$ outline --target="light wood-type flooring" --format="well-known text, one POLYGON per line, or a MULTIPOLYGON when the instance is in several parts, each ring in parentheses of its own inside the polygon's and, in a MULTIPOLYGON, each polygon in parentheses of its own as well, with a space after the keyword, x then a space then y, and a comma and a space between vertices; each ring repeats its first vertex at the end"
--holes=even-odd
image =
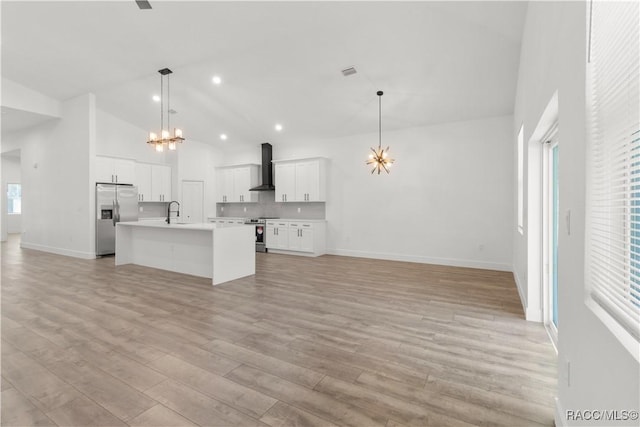
POLYGON ((21 249, 16 235, 2 245, 2 425, 119 426, 396 426, 553 426, 553 398, 556 388, 556 356, 542 325, 525 322, 511 273, 333 256, 313 258, 257 253, 257 275, 212 288, 209 280, 130 265, 115 268, 113 257, 88 261, 21 249))

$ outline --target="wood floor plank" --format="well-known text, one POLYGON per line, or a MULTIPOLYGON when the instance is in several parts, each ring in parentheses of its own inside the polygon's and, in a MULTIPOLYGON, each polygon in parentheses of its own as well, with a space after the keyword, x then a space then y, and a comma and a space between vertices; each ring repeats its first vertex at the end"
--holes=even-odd
POLYGON ((337 361, 327 359, 310 354, 297 351, 277 343, 277 339, 270 339, 271 334, 257 335, 250 335, 234 343, 255 351, 287 362, 302 367, 327 375, 331 375, 340 378, 345 378, 353 381, 362 373, 362 369, 341 363, 337 361))
POLYGON ((453 416, 439 413, 432 408, 394 397, 376 390, 371 390, 356 384, 352 384, 329 377, 325 377, 314 389, 318 391, 341 401, 346 401, 365 410, 369 413, 375 413, 399 420, 403 423, 410 426, 448 426, 471 427, 471 424, 453 416))
POLYGON ((369 426, 404 427, 421 425, 552 425, 558 360, 542 325, 526 322, 512 274, 506 272, 336 256, 306 257, 257 253, 255 275, 214 287, 206 279, 134 265, 116 266, 113 257, 85 260, 19 248, 19 239, 12 235, 1 247, 1 327, 3 419, 30 425, 143 425, 272 426, 369 426))
POLYGON ((305 411, 282 402, 277 402, 260 420, 273 427, 336 427, 336 425, 305 411))
POLYGON ((236 383, 223 377, 197 367, 175 357, 168 355, 153 362, 149 366, 161 373, 215 399, 219 400, 256 418, 261 417, 269 408, 275 404, 276 400, 260 392, 236 383))
MULTIPOLYGON (((483 406, 471 403, 466 400, 458 399, 440 393, 434 389, 423 389, 379 375, 364 372, 358 380, 357 384, 374 391, 420 405, 470 424, 510 426, 533 425, 542 425, 525 418, 514 416, 483 406)), ((543 424, 552 425, 552 419, 543 424)), ((392 417, 401 422, 397 417, 392 417)))
POLYGON ((22 393, 37 407, 44 412, 57 408, 81 396, 81 393, 57 376, 53 374, 43 366, 25 354, 19 353, 14 353, 10 355, 3 357, 2 364, 2 375, 9 380, 14 387, 22 393))
POLYGON ((160 404, 159 403, 131 420, 127 424, 132 427, 185 427, 198 426, 175 412, 160 404))
POLYGON ((146 391, 148 395, 172 410, 195 423, 203 426, 222 427, 231 426, 262 427, 266 427, 267 425, 224 403, 199 392, 181 383, 171 380, 166 381, 146 391))
POLYGON ((116 417, 108 411, 88 398, 81 396, 47 413, 48 417, 61 426, 85 426, 108 427, 127 426, 124 422, 116 417))
POLYGON ((243 365, 227 374, 227 378, 249 387, 257 389, 284 402, 312 413, 321 418, 326 419, 339 425, 352 426, 382 426, 386 424, 387 417, 377 414, 370 414, 350 404, 332 398, 319 392, 289 382, 280 378, 247 366, 243 365))
POLYGON ((56 424, 39 409, 34 404, 15 388, 2 390, 1 397, 2 407, 0 417, 0 424, 4 426, 55 426, 56 424))
POLYGON ((252 366, 297 384, 312 388, 323 378, 323 374, 268 356, 262 354, 221 340, 214 340, 205 347, 207 350, 222 354, 245 365, 252 366))

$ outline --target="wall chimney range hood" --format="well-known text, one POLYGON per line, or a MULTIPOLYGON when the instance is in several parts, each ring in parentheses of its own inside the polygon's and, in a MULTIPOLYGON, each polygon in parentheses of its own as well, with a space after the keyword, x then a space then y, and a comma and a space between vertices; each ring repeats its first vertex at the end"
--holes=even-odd
POLYGON ((262 150, 262 184, 256 187, 250 189, 250 191, 274 191, 275 187, 273 184, 272 155, 272 145, 268 143, 261 144, 262 150))

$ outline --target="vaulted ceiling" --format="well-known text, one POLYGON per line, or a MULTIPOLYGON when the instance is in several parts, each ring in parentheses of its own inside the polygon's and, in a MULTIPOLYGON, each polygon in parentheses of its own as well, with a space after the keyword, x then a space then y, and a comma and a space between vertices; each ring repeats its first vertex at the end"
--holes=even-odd
MULTIPOLYGON (((177 111, 171 122, 184 128, 187 138, 218 143, 221 132, 230 136, 226 144, 253 143, 265 141, 292 142, 302 139, 328 138, 377 131, 378 112, 376 90, 383 90, 383 126, 385 130, 510 114, 513 110, 522 31, 527 4, 523 2, 258 2, 150 1, 154 9, 141 11, 133 1, 41 2, 2 2, 2 76, 61 101, 88 92, 95 93, 99 107, 144 129, 154 130, 159 127, 159 105, 151 100, 160 90, 159 68, 171 67, 171 107, 177 111), (353 65, 358 73, 345 78, 340 70, 353 65), (212 75, 222 76, 222 85, 212 85, 212 75), (283 123, 283 133, 274 131, 275 122, 283 123)), ((2 119, 12 126, 10 114, 2 119)))

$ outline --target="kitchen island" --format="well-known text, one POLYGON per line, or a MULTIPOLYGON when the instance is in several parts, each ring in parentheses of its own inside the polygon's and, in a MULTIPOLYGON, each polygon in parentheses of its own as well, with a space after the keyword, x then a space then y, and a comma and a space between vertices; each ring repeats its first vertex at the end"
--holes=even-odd
POLYGON ((134 264, 203 277, 212 278, 212 284, 216 285, 247 276, 255 274, 255 240, 254 227, 242 225, 220 227, 212 223, 187 224, 175 223, 168 224, 163 221, 141 221, 137 222, 119 222, 116 227, 116 265, 134 264))

